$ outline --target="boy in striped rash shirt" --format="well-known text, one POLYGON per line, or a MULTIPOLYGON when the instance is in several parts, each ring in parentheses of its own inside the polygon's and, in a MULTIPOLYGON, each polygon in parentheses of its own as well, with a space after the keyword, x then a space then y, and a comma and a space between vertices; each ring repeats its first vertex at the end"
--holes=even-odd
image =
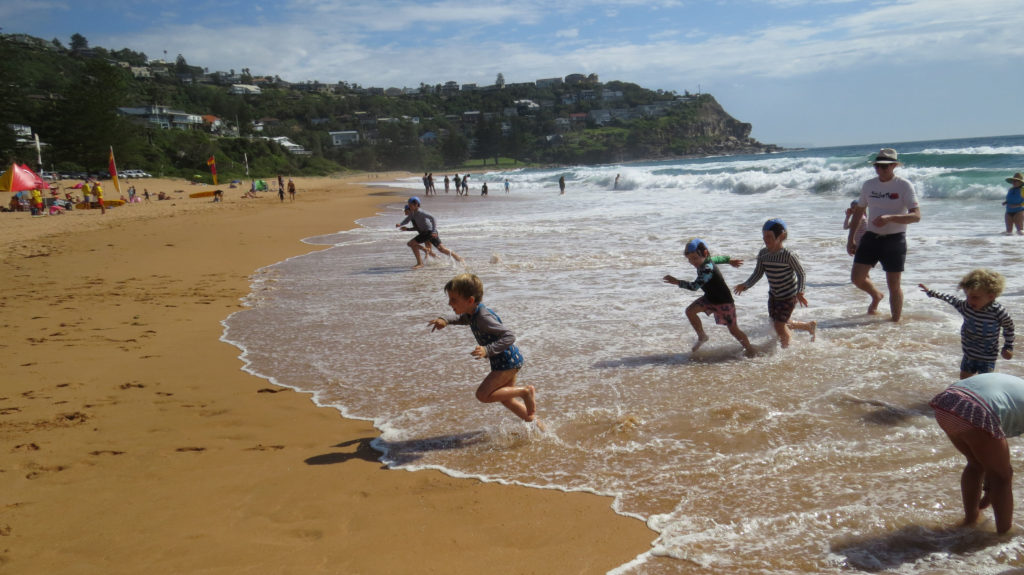
POLYGON ((957 287, 965 292, 966 299, 930 290, 923 284, 918 285, 929 297, 942 299, 952 305, 964 318, 961 330, 963 356, 960 367, 960 378, 964 379, 977 374, 993 372, 999 352, 999 333, 1002 329, 1003 344, 1001 354, 1004 359, 1009 360, 1013 358, 1014 322, 1003 306, 995 301, 1004 289, 1005 279, 1001 274, 987 269, 976 269, 964 276, 957 287))
POLYGON ((757 283, 763 275, 767 275, 769 286, 768 311, 782 348, 788 347, 791 336, 790 329, 798 329, 810 332, 812 341, 816 334, 816 322, 800 322, 789 319, 798 302, 804 307, 808 305, 804 293, 805 278, 804 271, 796 255, 782 246, 788 232, 785 222, 777 218, 766 221, 762 228, 762 234, 765 247, 758 253, 756 266, 751 275, 745 282, 734 287, 734 292, 739 295, 757 283))

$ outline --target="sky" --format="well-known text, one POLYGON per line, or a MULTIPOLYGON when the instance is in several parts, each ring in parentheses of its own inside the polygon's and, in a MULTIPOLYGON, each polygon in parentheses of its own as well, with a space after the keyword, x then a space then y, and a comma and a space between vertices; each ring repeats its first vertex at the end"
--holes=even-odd
POLYGON ((735 119, 753 124, 752 137, 764 143, 792 147, 814 147, 1024 134, 1024 0, 819 0, 486 0, 286 0, 275 2, 260 0, 0 0, 0 31, 60 40, 66 47, 75 32, 87 38, 90 46, 143 52, 151 59, 175 60, 179 56, 212 72, 248 69, 254 75, 276 75, 287 81, 347 82, 365 87, 415 87, 448 82, 492 85, 500 72, 508 84, 573 74, 597 74, 601 81, 625 81, 655 90, 712 94, 735 119))

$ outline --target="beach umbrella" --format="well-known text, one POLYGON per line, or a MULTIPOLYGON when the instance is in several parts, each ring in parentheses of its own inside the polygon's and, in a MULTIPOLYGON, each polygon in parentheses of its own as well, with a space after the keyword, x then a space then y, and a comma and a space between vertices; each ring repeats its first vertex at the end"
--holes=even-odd
POLYGON ((0 191, 10 191, 14 192, 37 189, 49 189, 49 184, 36 174, 26 165, 19 166, 13 163, 0 178, 0 191))

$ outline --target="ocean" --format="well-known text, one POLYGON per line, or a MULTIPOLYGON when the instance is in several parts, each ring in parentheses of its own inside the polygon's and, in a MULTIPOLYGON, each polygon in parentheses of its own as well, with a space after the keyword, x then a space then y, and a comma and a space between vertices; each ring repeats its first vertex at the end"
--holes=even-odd
MULTIPOLYGON (((241 348, 247 371, 312 395, 313 402, 337 408, 345 417, 370 420, 382 435, 373 443, 385 464, 397 470, 437 469, 455 477, 611 496, 615 512, 643 520, 651 529, 651 547, 615 573, 1001 573, 1024 566, 1024 536, 996 536, 990 511, 978 529, 955 529, 962 516, 958 481, 964 462, 936 424, 926 402, 959 376, 961 317, 949 304, 924 296, 918 285, 953 294, 961 277, 975 267, 990 267, 1008 278, 1000 301, 1019 322, 1024 316, 1024 237, 1002 235, 1006 178, 1024 169, 1024 135, 815 149, 774 154, 473 173, 469 198, 445 193, 438 173, 438 196, 425 197, 419 179, 389 183, 385 207, 354 229, 303 240, 327 248, 255 271, 245 309, 226 319, 223 339, 241 348), (793 319, 818 322, 816 341, 796 330, 789 348, 780 348, 767 315, 767 279, 736 298, 738 321, 759 353, 748 359, 726 329, 702 315, 709 342, 691 354, 695 337, 683 311, 700 294, 662 283, 665 274, 693 280, 695 271, 682 254, 686 240, 700 236, 714 253, 746 260, 743 266, 722 271, 730 287, 747 279, 762 245, 761 224, 770 217, 781 217, 790 228, 786 246, 799 256, 807 275, 807 307, 797 307, 793 319), (903 320, 893 324, 884 299, 878 316, 866 315, 869 297, 849 283, 852 259, 845 251, 844 211, 873 173, 870 160, 880 147, 896 147, 904 164, 896 173, 916 185, 923 220, 909 227, 903 320), (518 381, 537 388, 538 413, 548 431, 521 422, 501 405, 477 403, 473 393, 490 368, 469 355, 476 344, 469 329, 457 325, 431 334, 427 321, 451 313, 442 287, 463 270, 479 274, 485 286, 484 302, 513 329, 527 362, 518 381), (414 257, 405 244, 414 234, 395 230, 407 195, 421 196, 424 210, 435 216, 443 243, 466 259, 464 266, 442 256, 413 271, 414 257), (557 189, 560 175, 568 182, 564 196, 557 189), (478 195, 485 180, 491 193, 478 195)), ((1024 361, 999 359, 996 370, 1024 377, 1024 361)), ((1024 440, 1009 440, 1015 465, 1024 464, 1024 440)), ((878 267, 870 275, 884 292, 884 275, 878 267)))

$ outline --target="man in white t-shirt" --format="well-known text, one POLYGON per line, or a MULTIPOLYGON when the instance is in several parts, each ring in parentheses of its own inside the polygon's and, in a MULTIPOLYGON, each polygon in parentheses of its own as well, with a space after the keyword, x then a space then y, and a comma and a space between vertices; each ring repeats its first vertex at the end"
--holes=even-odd
POLYGON ((905 232, 908 224, 919 222, 921 217, 915 189, 911 183, 895 175, 895 167, 900 164, 897 153, 893 148, 883 148, 873 161, 877 177, 864 183, 852 216, 854 222, 867 210, 868 228, 858 244, 855 240, 856 229, 849 230, 847 252, 855 257, 850 279, 854 285, 869 294, 872 299, 867 314, 876 314, 878 305, 885 296, 873 285, 868 272, 880 261, 885 272, 889 295, 892 321, 899 322, 902 313, 903 294, 900 282, 906 258, 906 243, 905 232))

